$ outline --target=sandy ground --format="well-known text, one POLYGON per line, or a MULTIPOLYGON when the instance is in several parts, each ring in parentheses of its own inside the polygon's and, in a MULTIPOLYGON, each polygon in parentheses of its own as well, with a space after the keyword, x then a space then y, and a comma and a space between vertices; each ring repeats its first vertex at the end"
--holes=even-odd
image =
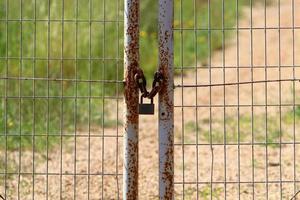
MULTIPOLYGON (((252 109, 250 105, 254 103, 253 112, 261 121, 266 113, 265 107, 267 98, 268 110, 268 116, 276 118, 280 115, 278 104, 284 104, 281 111, 282 115, 292 109, 292 105, 294 100, 292 82, 282 82, 281 87, 276 83, 268 83, 266 89, 264 83, 254 84, 252 91, 251 84, 235 86, 204 88, 184 88, 176 87, 175 92, 175 191, 176 199, 196 199, 197 194, 202 199, 224 199, 225 195, 229 199, 260 199, 288 199, 300 188, 298 183, 300 170, 299 163, 300 148, 292 143, 294 135, 298 135, 298 128, 293 129, 293 123, 289 125, 282 124, 286 134, 282 138, 283 142, 290 143, 275 147, 263 145, 250 145, 254 135, 265 135, 265 129, 254 132, 247 128, 241 127, 241 131, 248 133, 238 146, 236 140, 227 141, 229 145, 223 146, 224 142, 212 140, 213 145, 202 135, 214 132, 209 130, 209 121, 212 125, 211 130, 224 130, 224 113, 229 119, 237 120, 237 114, 251 116, 252 109), (197 122, 200 128, 198 134, 192 124, 197 122)), ((49 152, 48 160, 44 155, 36 153, 33 160, 32 151, 22 152, 21 163, 21 175, 12 175, 18 171, 16 166, 9 170, 12 174, 7 181, 7 188, 8 200, 18 199, 18 192, 21 199, 33 199, 33 190, 35 199, 60 199, 101 199, 117 199, 122 197, 122 127, 118 127, 118 132, 113 128, 96 129, 91 132, 91 138, 85 131, 78 131, 76 141, 72 138, 58 146, 54 151, 49 152), (35 173, 32 177, 33 164, 35 173), (102 137, 103 130, 106 137, 102 137)), ((252 34, 250 30, 250 8, 245 9, 244 16, 240 21, 239 27, 244 29, 239 31, 238 38, 234 37, 226 45, 226 49, 215 53, 211 60, 211 68, 199 65, 197 69, 186 70, 186 74, 175 78, 175 85, 187 85, 215 83, 231 83, 239 81, 287 79, 300 78, 300 30, 288 28, 293 26, 292 9, 292 0, 281 0, 280 13, 280 19, 278 13, 278 4, 272 3, 267 7, 266 25, 264 21, 264 6, 256 3, 252 15, 252 34), (278 31, 279 23, 282 29, 278 31), (267 30, 262 29, 266 26, 267 30)), ((140 146, 139 193, 140 199, 157 199, 158 189, 158 157, 157 116, 148 117, 140 116, 140 146)), ((300 0, 294 0, 294 27, 300 27, 300 0)), ((19 163, 19 152, 9 152, 8 163, 19 163)), ((297 94, 300 90, 300 83, 295 82, 295 103, 299 103, 300 99, 297 94)), ((0 185, 0 192, 4 195, 4 180, 0 185)), ((118 105, 121 111, 122 102, 118 105)), ((299 142, 298 136, 295 141, 299 142)))

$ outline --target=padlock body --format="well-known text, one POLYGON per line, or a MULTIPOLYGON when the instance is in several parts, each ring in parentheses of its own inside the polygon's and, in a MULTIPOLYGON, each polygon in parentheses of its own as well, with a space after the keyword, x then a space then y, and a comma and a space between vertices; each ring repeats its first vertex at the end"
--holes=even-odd
POLYGON ((154 113, 154 104, 147 104, 141 103, 143 104, 139 104, 139 114, 144 115, 153 115, 154 113))

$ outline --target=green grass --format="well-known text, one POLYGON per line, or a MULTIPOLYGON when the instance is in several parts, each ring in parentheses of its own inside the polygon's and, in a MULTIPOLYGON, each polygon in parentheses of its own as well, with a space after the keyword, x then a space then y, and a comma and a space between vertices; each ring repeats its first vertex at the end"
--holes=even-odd
MULTIPOLYGON (((273 148, 279 147, 280 137, 281 137, 283 141, 293 140, 293 126, 295 120, 295 124, 300 123, 300 108, 298 105, 295 109, 295 116, 293 110, 286 111, 282 113, 281 120, 278 115, 274 116, 268 116, 267 121, 264 114, 254 115, 253 118, 253 123, 250 115, 241 114, 239 120, 235 117, 228 116, 226 120, 224 125, 224 120, 216 119, 212 121, 212 128, 209 132, 209 119, 204 119, 198 122, 198 131, 199 137, 201 141, 216 143, 224 143, 225 139, 224 126, 225 124, 226 132, 226 143, 248 142, 252 142, 252 127, 253 129, 253 137, 254 142, 269 146, 273 148), (280 121, 282 127, 280 131, 280 121)), ((197 129, 195 121, 188 121, 185 125, 185 131, 186 133, 184 138, 186 143, 193 143, 195 138, 195 134, 197 131, 197 129)))
MULTIPOLYGON (((206 185, 204 186, 199 188, 198 195, 197 193, 197 189, 194 187, 189 187, 185 189, 184 194, 185 199, 190 200, 192 200, 196 198, 197 195, 198 197, 199 198, 205 200, 209 200, 211 196, 214 199, 221 199, 221 196, 223 192, 223 188, 221 187, 213 187, 211 191, 211 189, 210 185, 206 185)), ((181 194, 175 194, 175 198, 180 198, 181 196, 181 194)))
POLYGON ((221 30, 224 24, 224 28, 232 27, 235 25, 237 14, 241 15, 242 7, 248 2, 245 0, 239 1, 238 11, 237 9, 237 5, 235 0, 224 1, 224 23, 223 25, 222 1, 218 0, 214 0, 210 1, 210 10, 205 0, 198 0, 195 8, 193 5, 194 1, 183 1, 182 4, 175 4, 175 14, 174 27, 179 29, 183 28, 188 30, 182 32, 176 30, 174 34, 175 46, 175 66, 195 66, 197 61, 198 64, 206 65, 208 56, 212 54, 214 50, 221 49, 224 44, 223 37, 226 39, 229 37, 234 35, 234 31, 224 31, 224 36, 221 30), (196 8, 197 16, 195 19, 194 14, 196 8), (198 29, 195 35, 194 28, 198 29), (209 32, 208 29, 214 29, 209 32), (180 13, 184 13, 181 16, 180 13))
POLYGON ((221 197, 220 197, 223 192, 223 188, 221 187, 214 187, 211 192, 211 190, 210 186, 206 186, 202 188, 201 187, 200 195, 201 199, 205 200, 209 200, 212 195, 213 200, 214 199, 221 199, 221 197))
MULTIPOLYGON (((89 1, 79 1, 78 9, 76 9, 76 1, 68 1, 54 0, 50 0, 50 11, 48 7, 48 0, 38 0, 35 7, 34 0, 23 1, 22 7, 19 0, 9 0, 6 6, 6 0, 0 0, 0 53, 0 77, 12 77, 16 79, 0 79, 0 137, 1 149, 7 144, 7 149, 16 149, 19 142, 26 148, 31 148, 34 141, 36 147, 43 147, 47 139, 50 146, 58 143, 59 137, 45 137, 58 135, 62 132, 74 133, 75 127, 87 130, 88 121, 94 126, 115 126, 115 115, 106 106, 113 100, 104 100, 102 96, 116 96, 122 89, 122 84, 93 82, 89 84, 84 80, 122 80, 123 74, 122 66, 123 50, 123 1, 105 1, 105 8, 103 0, 91 0, 91 12, 89 12, 89 1), (64 81, 46 81, 47 78, 56 79, 69 79, 64 81), (71 98, 55 98, 45 99, 48 95, 52 97, 67 96, 71 98), (31 134, 40 134, 45 136, 32 138, 31 134), (53 21, 49 25, 47 21, 48 15, 53 21), (22 24, 18 21, 21 17, 25 20, 22 24), (67 20, 64 24, 60 23, 62 18, 67 20), (18 77, 23 77, 29 80, 18 80, 18 77), (5 23, 6 16, 12 21, 5 23), (90 95, 99 98, 88 99, 90 95), (5 101, 4 96, 12 97, 5 101), (82 20, 76 24, 74 19, 82 20), (41 78, 33 81, 32 77, 41 78), (83 97, 75 100, 74 96, 83 97), (90 25, 88 19, 94 20, 90 25), (38 19, 36 23, 30 19, 38 19), (28 136, 20 137, 20 133, 28 136), (72 79, 79 80, 76 84, 72 79), (17 98, 20 96, 26 96, 26 98, 17 98), (5 132, 8 136, 6 143, 5 132), (103 24, 103 20, 110 21, 103 24), (6 63, 5 56, 9 57, 6 63), (76 57, 81 59, 74 61, 76 57), (42 98, 32 98, 33 96, 42 98)), ((175 66, 188 66, 195 65, 196 61, 205 64, 210 53, 222 47, 224 39, 234 35, 234 31, 225 31, 223 36, 222 31, 208 31, 207 28, 220 29, 223 25, 222 20, 223 16, 221 0, 210 0, 210 10, 206 1, 200 0, 194 1, 175 1, 174 29, 183 28, 189 29, 182 32, 175 30, 174 34, 175 66), (192 30, 195 26, 199 29, 196 33, 192 30), (197 10, 197 17, 193 15, 197 10)), ((149 0, 141 1, 140 51, 141 66, 144 70, 149 84, 157 67, 157 4, 149 0)), ((236 0, 225 0, 224 5, 224 27, 231 27, 235 25, 237 14, 241 15, 242 7, 249 4, 249 0, 239 0, 238 12, 237 10, 236 0)))

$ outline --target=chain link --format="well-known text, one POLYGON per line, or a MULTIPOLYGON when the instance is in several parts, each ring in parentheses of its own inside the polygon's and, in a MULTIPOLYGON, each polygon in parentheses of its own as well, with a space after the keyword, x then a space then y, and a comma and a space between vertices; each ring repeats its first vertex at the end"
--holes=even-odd
POLYGON ((149 92, 147 91, 146 86, 146 79, 142 70, 142 69, 139 68, 136 73, 134 78, 139 88, 141 93, 142 93, 142 97, 146 98, 153 99, 158 92, 160 91, 163 80, 163 76, 161 72, 157 71, 158 72, 155 72, 153 81, 152 86, 152 90, 149 92))
POLYGON ((142 97, 144 97, 144 98, 148 96, 148 92, 146 88, 146 80, 143 72, 140 68, 136 71, 138 72, 134 75, 136 76, 134 77, 137 84, 139 88, 141 93, 142 93, 142 97))
POLYGON ((154 78, 152 85, 152 89, 148 95, 147 97, 150 99, 151 99, 160 91, 162 83, 163 83, 163 76, 161 72, 157 71, 156 73, 155 71, 154 78))

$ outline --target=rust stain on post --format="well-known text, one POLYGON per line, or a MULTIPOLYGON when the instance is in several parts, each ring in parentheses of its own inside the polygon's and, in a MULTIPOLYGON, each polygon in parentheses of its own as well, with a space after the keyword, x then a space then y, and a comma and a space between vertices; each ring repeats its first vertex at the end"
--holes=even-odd
POLYGON ((173 98, 174 100, 173 81, 173 0, 159 0, 159 71, 163 74, 164 80, 159 95, 159 163, 159 195, 161 200, 170 200, 174 199, 174 105, 173 98))
POLYGON ((123 200, 133 200, 138 199, 138 121, 139 117, 138 112, 138 105, 139 97, 138 88, 135 82, 134 77, 139 67, 139 0, 125 0, 124 23, 124 46, 125 50, 124 55, 124 82, 125 86, 124 93, 124 108, 125 106, 124 115, 124 126, 125 130, 124 137, 124 143, 123 188, 123 200))

